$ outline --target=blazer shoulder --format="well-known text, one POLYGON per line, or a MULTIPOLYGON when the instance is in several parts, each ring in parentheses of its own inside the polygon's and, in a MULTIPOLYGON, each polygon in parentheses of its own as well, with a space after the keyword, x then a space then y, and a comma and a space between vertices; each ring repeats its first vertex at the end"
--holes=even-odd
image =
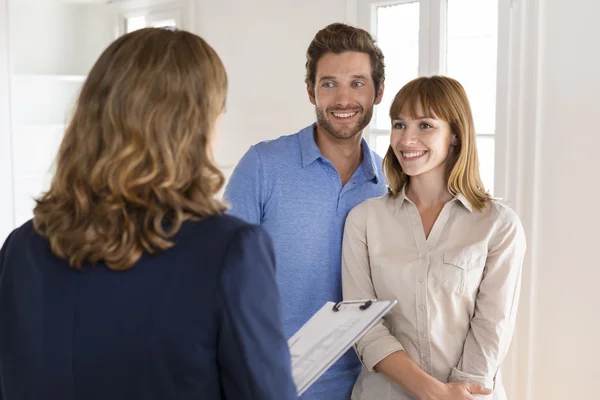
POLYGON ((223 213, 218 215, 213 216, 200 221, 192 222, 193 226, 192 235, 196 237, 207 237, 215 241, 223 243, 229 243, 232 239, 235 236, 241 232, 260 231, 265 231, 258 225, 249 223, 233 215, 223 213))

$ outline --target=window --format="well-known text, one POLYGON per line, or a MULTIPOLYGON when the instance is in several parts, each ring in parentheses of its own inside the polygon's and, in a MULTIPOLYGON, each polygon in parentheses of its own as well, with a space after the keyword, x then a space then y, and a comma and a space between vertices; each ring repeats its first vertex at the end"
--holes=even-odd
POLYGON ((465 88, 474 114, 481 175, 485 188, 493 193, 494 175, 497 38, 498 0, 403 0, 380 2, 369 0, 359 0, 359 25, 368 26, 376 38, 386 58, 386 90, 381 104, 376 106, 368 137, 371 144, 377 153, 383 156, 389 147, 390 121, 388 113, 392 100, 400 88, 409 81, 419 76, 437 74, 443 74, 457 79, 465 88))
POLYGON ((136 16, 127 17, 125 21, 126 25, 125 32, 129 33, 136 30, 148 27, 163 28, 175 28, 180 26, 177 15, 165 15, 161 16, 149 15, 138 15, 136 16))
POLYGON ((184 28, 183 17, 186 11, 186 7, 185 2, 174 0, 173 1, 149 2, 154 5, 140 7, 138 3, 123 3, 121 10, 119 21, 118 34, 120 35, 144 28, 148 27, 179 28, 184 28))
MULTIPOLYGON (((386 69, 387 73, 386 80, 386 89, 382 101, 375 111, 375 127, 379 130, 389 130, 390 126, 389 110, 394 97, 397 91, 393 88, 400 88, 405 84, 419 75, 419 2, 414 2, 387 6, 380 6, 376 8, 376 22, 375 35, 378 39, 379 45, 385 56, 386 69)), ((379 143, 385 143, 385 150, 389 144, 389 139, 387 144, 380 139, 379 143)))

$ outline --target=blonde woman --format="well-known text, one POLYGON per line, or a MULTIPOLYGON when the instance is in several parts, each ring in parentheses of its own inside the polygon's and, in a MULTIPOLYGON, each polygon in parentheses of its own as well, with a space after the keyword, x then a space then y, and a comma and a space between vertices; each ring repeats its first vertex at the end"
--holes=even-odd
POLYGON ((218 134, 226 99, 227 75, 218 54, 202 39, 188 32, 146 28, 126 35, 113 42, 98 59, 82 88, 71 123, 67 129, 56 161, 56 172, 49 191, 38 199, 33 219, 14 231, 0 250, 0 398, 7 400, 32 399, 58 400, 205 399, 291 399, 296 397, 287 345, 282 330, 271 240, 262 229, 222 214, 226 207, 214 197, 225 180, 214 164, 211 145, 218 134))
POLYGON ((458 82, 448 77, 421 77, 405 85, 395 97, 390 112, 392 121, 391 144, 384 160, 384 169, 389 185, 389 193, 381 198, 368 200, 353 209, 347 218, 343 244, 343 291, 345 299, 398 299, 399 303, 384 319, 355 345, 363 364, 363 368, 353 390, 352 400, 389 400, 458 400, 480 398, 505 399, 499 368, 508 348, 513 332, 520 287, 522 263, 526 245, 521 223, 514 212, 491 198, 484 188, 479 175, 473 118, 465 91, 458 82))

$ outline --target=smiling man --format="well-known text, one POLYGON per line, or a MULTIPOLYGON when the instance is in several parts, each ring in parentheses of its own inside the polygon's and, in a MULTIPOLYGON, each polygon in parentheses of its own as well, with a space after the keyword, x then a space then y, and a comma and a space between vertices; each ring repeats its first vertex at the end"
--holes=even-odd
MULTIPOLYGON (((252 146, 237 166, 225 191, 225 198, 231 206, 231 213, 249 222, 261 225, 269 232, 274 242, 277 265, 277 279, 282 299, 284 331, 289 339, 326 301, 340 301, 342 297, 341 286, 341 248, 343 227, 348 211, 366 199, 386 194, 386 187, 381 169, 382 159, 370 150, 361 134, 372 118, 374 105, 382 100, 384 85, 384 56, 368 32, 337 22, 318 32, 307 50, 306 81, 309 100, 315 105, 317 122, 296 133, 252 146)), ((349 351, 302 396, 303 400, 347 400, 360 370, 360 363, 354 351, 349 351)))

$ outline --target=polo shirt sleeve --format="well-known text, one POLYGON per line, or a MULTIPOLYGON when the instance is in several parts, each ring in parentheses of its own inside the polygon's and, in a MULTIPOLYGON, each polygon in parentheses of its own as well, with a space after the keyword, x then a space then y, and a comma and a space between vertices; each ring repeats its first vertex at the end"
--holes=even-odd
POLYGON ((256 146, 252 146, 242 158, 234 170, 227 185, 223 196, 225 201, 230 208, 228 213, 244 220, 249 223, 260 225, 263 217, 264 203, 264 176, 262 162, 256 146))

